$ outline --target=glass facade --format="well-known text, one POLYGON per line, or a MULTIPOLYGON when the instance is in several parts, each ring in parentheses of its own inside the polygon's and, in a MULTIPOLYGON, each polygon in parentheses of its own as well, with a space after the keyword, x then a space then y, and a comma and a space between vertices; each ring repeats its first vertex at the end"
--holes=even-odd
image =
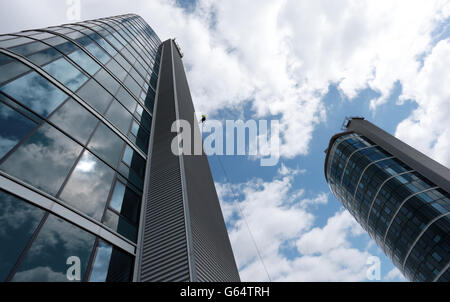
POLYGON ((347 133, 338 137, 333 143, 328 153, 325 173, 330 189, 375 241, 410 281, 450 281, 449 265, 450 261, 450 194, 437 186, 365 137, 354 133, 347 133))
POLYGON ((9 186, 0 191, 0 281, 67 281, 68 258, 75 255, 80 261, 81 281, 130 281, 132 277, 141 203, 160 60, 160 39, 141 17, 134 15, 119 16, 0 36, 0 177, 13 181, 18 187, 9 186), (20 194, 20 187, 32 190, 48 201, 49 207, 20 194), (68 215, 54 214, 52 204, 62 205, 68 215), (91 221, 96 227, 91 229, 80 226, 79 217, 91 221))

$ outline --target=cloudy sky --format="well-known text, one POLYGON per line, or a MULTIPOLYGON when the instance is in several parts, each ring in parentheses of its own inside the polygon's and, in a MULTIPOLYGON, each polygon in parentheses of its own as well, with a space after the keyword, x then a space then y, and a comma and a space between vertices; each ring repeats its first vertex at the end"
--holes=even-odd
MULTIPOLYGON (((268 278, 249 233, 253 235, 271 279, 279 281, 367 281, 366 273, 372 256, 380 257, 381 264, 381 280, 404 281, 401 275, 330 192, 323 176, 324 151, 331 136, 339 131, 345 116, 363 116, 446 166, 450 166, 450 73, 450 1, 427 0, 366 1, 358 0, 229 0, 223 1, 201 0, 196 1, 154 0, 81 0, 81 19, 90 19, 132 12, 141 15, 162 39, 177 37, 185 56, 184 60, 196 109, 214 119, 279 119, 281 124, 281 158, 277 167, 260 167, 259 162, 245 156, 211 157, 210 161, 242 279, 246 281, 264 281, 268 278), (238 208, 238 203, 245 217, 245 222, 238 208)), ((3 2, 0 14, 0 32, 4 33, 67 23, 68 0, 16 0, 3 2)))

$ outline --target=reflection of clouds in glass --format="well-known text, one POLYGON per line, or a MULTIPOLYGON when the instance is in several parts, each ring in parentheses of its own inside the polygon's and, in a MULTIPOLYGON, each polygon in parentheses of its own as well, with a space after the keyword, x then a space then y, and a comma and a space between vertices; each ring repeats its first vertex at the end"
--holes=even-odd
POLYGON ((71 98, 52 115, 50 120, 57 126, 70 135, 84 144, 86 143, 94 128, 98 124, 98 119, 96 118, 78 103, 71 98))
POLYGON ((38 208, 29 204, 24 201, 17 198, 4 192, 0 191, 0 237, 11 235, 11 231, 15 231, 20 228, 25 224, 36 225, 42 218, 44 212, 38 208))
POLYGON ((53 77, 61 82, 66 86, 73 91, 76 91, 83 83, 87 81, 87 77, 84 75, 76 68, 65 59, 61 58, 45 66, 43 69, 53 76, 53 77))
POLYGON ((4 92, 26 106, 30 108, 45 117, 55 110, 58 105, 67 98, 67 95, 34 71, 11 82, 0 88, 4 92))
POLYGON ((12 281, 17 282, 68 282, 69 280, 67 279, 66 272, 55 272, 49 267, 37 267, 29 270, 16 273, 12 281))
POLYGON ((55 195, 69 172, 82 148, 77 144, 48 124, 44 124, 32 137, 23 144, 13 153, 8 158, 0 167, 1 170, 53 195, 55 195))
POLYGON ((78 164, 75 170, 76 171, 80 171, 84 173, 88 173, 93 171, 95 168, 96 162, 88 159, 82 159, 78 164))
POLYGON ((0 135, 0 159, 16 145, 19 141, 17 140, 9 139, 4 137, 0 135))
POLYGON ((19 280, 36 281, 60 281, 60 273, 65 277, 67 270, 70 266, 65 263, 70 256, 80 257, 82 277, 86 269, 95 240, 95 236, 55 216, 50 215, 43 226, 38 235, 19 268, 19 270, 14 277, 13 281, 19 280))
POLYGON ((95 260, 90 277, 90 282, 102 282, 106 281, 112 250, 112 246, 101 241, 98 248, 95 260))
POLYGON ((89 152, 86 150, 82 157, 61 194, 61 199, 79 210, 95 219, 100 220, 102 217, 115 172, 89 152))
POLYGON ((97 155, 104 160, 113 166, 117 166, 118 163, 121 157, 122 151, 124 145, 124 141, 111 130, 102 123, 98 128, 92 138, 88 147, 90 149, 97 155))
POLYGON ((58 248, 63 247, 61 252, 65 253, 66 259, 70 256, 78 256, 79 253, 87 248, 94 236, 91 234, 55 216, 50 215, 46 221, 37 238, 31 247, 30 252, 37 255, 44 249, 48 247, 53 248, 58 248))

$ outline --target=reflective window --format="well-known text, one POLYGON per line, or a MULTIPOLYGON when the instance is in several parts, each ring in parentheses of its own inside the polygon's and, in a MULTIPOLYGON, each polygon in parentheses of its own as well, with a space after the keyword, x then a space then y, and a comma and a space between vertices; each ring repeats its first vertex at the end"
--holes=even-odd
POLYGON ((123 151, 124 141, 116 134, 110 129, 102 123, 99 126, 91 140, 88 147, 91 150, 97 155, 104 160, 114 167, 117 167, 118 162, 119 162, 123 151))
POLYGON ((80 261, 81 281, 83 279, 86 272, 93 247, 95 239, 94 235, 84 231, 73 225, 53 215, 49 216, 22 262, 12 281, 25 282, 31 282, 35 281, 46 282, 68 282, 67 273, 70 266, 66 263, 74 258, 71 257, 77 257, 80 261))
POLYGON ((53 114, 50 119, 54 124, 72 136, 83 144, 85 144, 89 138, 98 122, 98 119, 95 117, 77 102, 72 99, 70 99, 53 114))
POLYGON ((127 76, 129 77, 125 80, 125 84, 135 96, 139 96, 142 89, 134 79, 130 76, 127 76))
POLYGON ((20 199, 1 190, 0 191, 0 276, 0 281, 6 281, 8 275, 32 236, 44 215, 44 211, 27 203, 20 199))
POLYGON ((0 65, 0 84, 1 84, 22 74, 30 70, 27 66, 17 61, 13 61, 10 57, 4 56, 0 54, 0 60, 4 57, 6 62, 7 60, 9 63, 2 65, 0 65))
POLYGON ((97 79, 101 85, 102 84, 111 94, 115 95, 115 94, 120 86, 120 84, 108 73, 103 69, 102 69, 95 75, 95 79, 97 79))
POLYGON ((91 79, 91 80, 86 83, 76 94, 83 99, 87 103, 93 107, 96 111, 102 114, 106 111, 107 106, 109 105, 113 97, 100 85, 95 81, 91 79))
MULTIPOLYGON (((37 125, 37 124, 11 108, 4 103, 0 102, 0 159, 2 158, 15 146, 33 130, 37 125)), ((0 100, 2 97, 0 94, 0 100)))
POLYGON ((133 120, 132 126, 131 129, 131 133, 135 136, 137 136, 139 131, 139 124, 137 122, 133 120))
POLYGON ((54 128, 45 123, 39 130, 23 143, 0 165, 0 169, 7 173, 20 179, 52 195, 56 195, 60 187, 69 173, 73 165, 81 152, 81 147, 73 141, 54 128))
POLYGON ((93 43, 92 43, 87 46, 86 47, 87 50, 102 63, 105 64, 110 60, 110 56, 100 48, 97 44, 93 43))
POLYGON ((136 226, 132 224, 126 219, 113 212, 107 209, 104 219, 103 223, 110 228, 130 240, 134 242, 136 242, 137 230, 136 226))
POLYGON ((55 49, 53 48, 48 48, 44 50, 29 56, 28 55, 28 59, 34 63, 39 66, 42 66, 62 56, 62 54, 55 49))
POLYGON ((34 41, 34 42, 26 44, 9 49, 11 51, 15 53, 23 56, 27 56, 30 54, 49 48, 50 47, 43 43, 38 41, 34 41))
POLYGON ((137 223, 138 219, 139 208, 141 197, 132 190, 120 182, 116 181, 113 194, 110 203, 110 207, 120 214, 128 219, 133 223, 137 223))
POLYGON ((46 117, 58 107, 67 97, 67 95, 47 80, 35 72, 31 72, 1 87, 0 90, 4 92, 16 100, 44 117, 46 117))
POLYGON ((43 67, 43 69, 53 76, 56 79, 63 83, 67 87, 73 91, 75 91, 89 79, 83 74, 75 67, 65 59, 61 58, 43 67))
POLYGON ((136 104, 137 104, 133 97, 122 87, 121 87, 116 95, 116 97, 120 102, 123 105, 131 112, 134 112, 136 108, 136 104))
POLYGON ((131 164, 133 157, 134 152, 132 148, 127 145, 124 153, 123 160, 128 166, 131 166, 131 164))
POLYGON ((81 50, 77 50, 69 55, 68 57, 71 59, 91 75, 93 75, 100 69, 100 65, 95 62, 94 60, 81 50))
POLYGON ((119 129, 122 133, 127 134, 131 125, 132 116, 131 115, 126 109, 121 106, 118 102, 114 101, 111 105, 105 117, 119 129))
POLYGON ((127 74, 127 73, 115 60, 111 60, 106 66, 120 81, 123 81, 127 74))
POLYGON ((34 41, 30 39, 25 37, 14 37, 13 39, 5 40, 0 42, 0 47, 3 48, 9 48, 23 44, 24 44, 34 41))
POLYGON ((96 251, 96 254, 89 280, 91 282, 103 282, 107 281, 108 270, 112 252, 113 249, 112 246, 102 241, 100 241, 96 251))
POLYGON ((112 169, 102 162, 89 152, 85 151, 82 157, 78 163, 63 190, 60 197, 69 204, 86 214, 95 219, 101 220, 115 173, 112 169))

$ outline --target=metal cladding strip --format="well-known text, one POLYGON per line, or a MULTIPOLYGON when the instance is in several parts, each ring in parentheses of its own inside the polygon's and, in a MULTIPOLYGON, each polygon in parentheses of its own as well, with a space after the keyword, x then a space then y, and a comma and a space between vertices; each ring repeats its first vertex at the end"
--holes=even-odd
POLYGON ((352 200, 352 204, 354 203, 358 189, 360 183, 364 174, 367 170, 370 167, 375 164, 386 160, 392 159, 395 157, 386 157, 372 162, 368 164, 362 172, 357 183, 356 182, 355 191, 352 200))
MULTIPOLYGON (((143 241, 144 227, 146 223, 145 217, 145 210, 147 206, 148 185, 149 179, 150 179, 152 150, 154 142, 154 132, 156 120, 154 117, 152 121, 151 131, 148 150, 148 159, 146 165, 146 175, 145 173, 143 196, 142 195, 140 214, 138 236, 136 254, 135 266, 134 270, 133 281, 138 282, 140 281, 141 266, 140 264, 142 260, 142 245, 143 241)), ((161 71, 161 67, 159 70, 157 86, 153 112, 156 113, 158 106, 158 98, 160 79, 161 71)), ((161 47, 160 65, 163 55, 164 51, 164 47, 162 44, 161 47)))
POLYGON ((435 278, 433 281, 434 282, 438 281, 441 276, 450 268, 450 261, 435 278))
POLYGON ((15 59, 24 64, 43 77, 61 90, 65 93, 70 97, 76 101, 101 121, 117 135, 122 139, 136 152, 140 155, 147 161, 147 155, 145 154, 130 141, 130 139, 120 132, 115 126, 99 113, 95 110, 81 98, 64 85, 54 78, 40 67, 36 65, 23 56, 14 53, 10 51, 0 47, 0 53, 3 53, 15 59))
POLYGON ((385 242, 391 226, 392 226, 393 222, 398 214, 405 203, 413 197, 415 196, 429 191, 438 189, 440 187, 432 187, 415 193, 410 195, 404 199, 397 209, 390 221, 383 238, 383 248, 386 254, 385 242))
POLYGON ((134 255, 135 253, 135 246, 132 242, 120 235, 110 230, 100 223, 92 218, 46 193, 39 190, 5 173, 0 171, 0 188, 13 194, 26 201, 62 218, 67 221, 113 244, 134 255))
POLYGON ((347 203, 350 205, 351 204, 352 206, 355 200, 359 185, 365 172, 366 172, 368 168, 377 163, 380 162, 394 158, 395 157, 387 157, 369 163, 364 169, 361 174, 358 180, 358 181, 355 186, 355 190, 351 203, 347 203))
POLYGON ((366 224, 367 226, 370 217, 371 211, 373 207, 375 201, 379 193, 385 184, 390 180, 399 176, 406 174, 413 173, 414 171, 415 170, 410 170, 394 175, 393 175, 388 178, 381 184, 373 198, 370 206, 369 209, 366 220, 366 224))
POLYGON ((192 235, 193 251, 195 266, 195 281, 206 282, 235 282, 240 281, 239 273, 237 268, 222 212, 212 176, 207 156, 202 149, 202 140, 199 122, 196 117, 183 62, 179 52, 173 49, 173 58, 176 82, 176 94, 178 103, 180 119, 188 122, 192 128, 190 133, 192 142, 190 155, 183 153, 184 183, 187 189, 188 217, 192 235))
POLYGON ((366 137, 394 156, 405 164, 409 166, 416 171, 442 189, 450 193, 450 169, 437 162, 429 157, 393 136, 380 128, 365 120, 361 119, 352 119, 347 127, 348 130, 354 131, 366 137))
POLYGON ((432 225, 437 221, 442 218, 450 215, 450 213, 446 213, 441 215, 440 215, 429 222, 417 237, 415 241, 413 242, 404 259, 402 266, 403 272, 405 269, 405 265, 413 249, 422 236, 429 228, 432 225))
MULTIPOLYGON (((196 268, 194 258, 191 226, 190 217, 189 204, 188 199, 186 179, 186 175, 184 167, 184 158, 181 154, 179 157, 181 178, 182 182, 183 203, 185 219, 186 237, 187 241, 188 255, 190 278, 190 280, 195 282, 199 280, 197 280, 196 268)), ((173 50, 174 44, 171 39, 170 47, 171 53, 172 67, 172 71, 174 87, 174 96, 175 104, 176 120, 180 121, 179 101, 177 94, 177 88, 176 73, 174 65, 174 54, 173 50)), ((181 137, 177 135, 178 141, 178 146, 180 146, 182 142, 181 137)))
POLYGON ((176 138, 176 134, 171 132, 172 123, 176 120, 175 101, 172 62, 169 40, 162 44, 164 50, 161 59, 161 64, 157 98, 157 105, 154 118, 152 144, 149 171, 149 176, 145 184, 146 190, 144 214, 140 229, 142 238, 139 244, 139 256, 137 265, 140 266, 136 281, 161 281, 165 282, 176 281, 190 281, 189 264, 183 201, 182 183, 179 158, 171 152, 171 142, 176 138))
POLYGON ((342 186, 343 179, 345 174, 345 171, 350 160, 353 155, 358 152, 364 150, 372 148, 377 147, 377 145, 371 145, 373 146, 364 147, 356 150, 352 152, 349 156, 343 169, 342 175, 341 176, 340 185, 342 186))

